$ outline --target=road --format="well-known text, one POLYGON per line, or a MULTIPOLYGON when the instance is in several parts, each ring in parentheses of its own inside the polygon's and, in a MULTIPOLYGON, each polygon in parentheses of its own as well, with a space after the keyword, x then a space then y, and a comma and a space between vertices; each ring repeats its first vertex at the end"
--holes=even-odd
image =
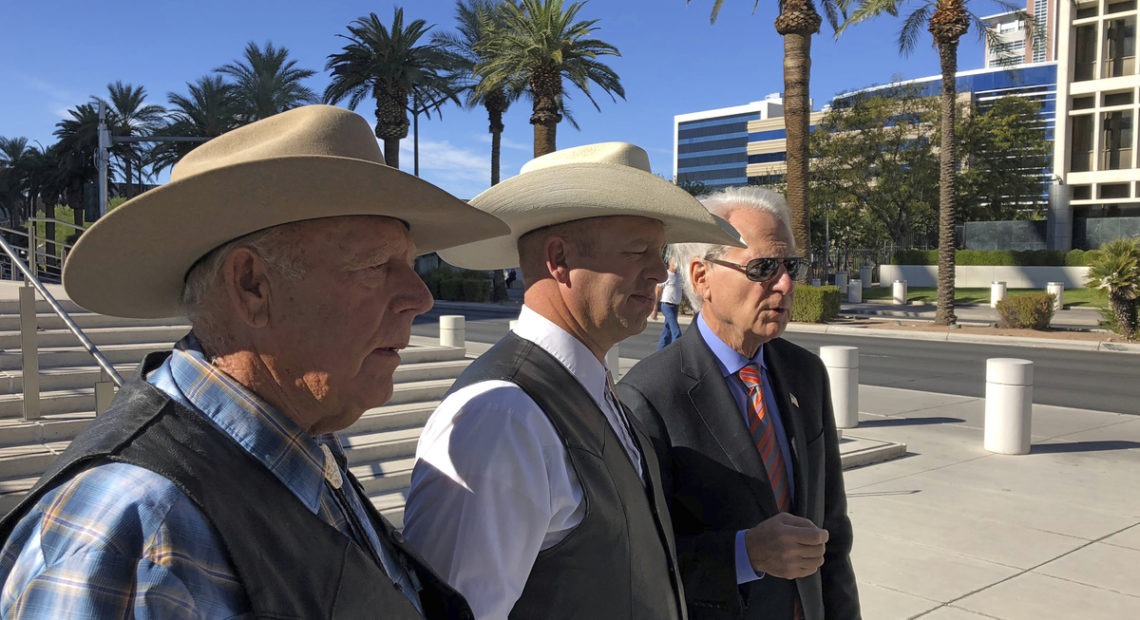
MULTIPOLYGON (((787 339, 817 353, 820 346, 835 345, 856 346, 859 350, 860 382, 864 384, 979 397, 984 396, 987 358, 1004 357, 1027 359, 1034 363, 1034 403, 1140 415, 1140 357, 1133 354, 1063 350, 1032 347, 991 345, 858 336, 846 336, 789 331, 784 335, 787 339)), ((413 334, 437 338, 439 314, 465 314, 467 339, 474 342, 494 342, 507 332, 509 320, 517 317, 517 308, 489 306, 475 310, 434 310, 417 319, 413 334)), ((659 328, 655 325, 621 343, 621 357, 640 359, 655 351, 659 328)))

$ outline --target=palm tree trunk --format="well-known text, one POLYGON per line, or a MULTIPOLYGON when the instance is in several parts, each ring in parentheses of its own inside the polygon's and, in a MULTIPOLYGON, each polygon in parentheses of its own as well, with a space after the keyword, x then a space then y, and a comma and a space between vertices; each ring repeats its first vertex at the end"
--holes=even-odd
POLYGON ((937 41, 942 79, 942 90, 940 102, 941 125, 940 160, 939 225, 939 253, 937 287, 937 309, 934 323, 938 325, 952 325, 956 323, 954 309, 955 287, 955 242, 954 233, 956 221, 955 187, 956 181, 955 135, 956 75, 958 38, 945 41, 937 41))
POLYGON ((534 150, 533 154, 535 158, 556 151, 556 137, 557 123, 552 121, 546 122, 534 122, 534 150))
POLYGON ((796 247, 801 254, 810 255, 811 247, 808 179, 810 158, 808 144, 810 120, 810 101, 809 90, 811 34, 790 33, 784 36, 784 95, 787 163, 786 182, 786 199, 790 210, 792 231, 796 247))
POLYGON ((501 156, 501 135, 504 129, 504 125, 502 120, 503 110, 489 103, 485 105, 488 113, 489 123, 489 130, 492 136, 491 155, 491 176, 490 183, 492 186, 498 184, 500 180, 501 156))
POLYGON ((401 139, 399 138, 384 138, 384 151, 385 163, 389 166, 398 169, 399 167, 399 147, 401 139))

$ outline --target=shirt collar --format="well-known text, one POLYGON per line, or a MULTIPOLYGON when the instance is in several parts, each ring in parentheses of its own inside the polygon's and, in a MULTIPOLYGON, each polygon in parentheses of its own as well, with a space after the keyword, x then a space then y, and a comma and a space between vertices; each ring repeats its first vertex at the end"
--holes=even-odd
POLYGON ((577 379, 601 408, 605 410, 606 368, 583 343, 566 331, 524 304, 513 332, 518 336, 535 344, 554 357, 577 379))
POLYGON ((712 329, 703 318, 703 314, 698 314, 696 318, 699 333, 712 352, 720 367, 723 377, 737 374, 746 364, 754 363, 766 370, 763 353, 764 345, 760 346, 754 356, 750 358, 744 356, 724 342, 712 329))
POLYGON ((207 361, 196 338, 191 334, 176 344, 172 355, 167 361, 174 386, 185 401, 200 411, 255 459, 268 469, 302 501, 313 514, 317 512, 324 483, 325 458, 320 446, 325 443, 335 453, 340 453, 339 443, 333 434, 314 437, 270 405, 207 361))

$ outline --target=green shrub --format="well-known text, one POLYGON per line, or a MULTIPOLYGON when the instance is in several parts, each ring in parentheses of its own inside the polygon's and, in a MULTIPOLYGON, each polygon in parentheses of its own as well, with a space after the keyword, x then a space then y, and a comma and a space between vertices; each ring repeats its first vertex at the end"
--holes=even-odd
POLYGON ((460 279, 445 279, 440 282, 440 289, 438 299, 449 301, 461 301, 463 297, 463 285, 464 281, 460 279))
POLYGON ((791 321, 821 323, 835 318, 839 314, 840 306, 840 294, 837 286, 823 286, 817 287, 800 285, 796 287, 792 312, 791 321))
POLYGON ((1066 266, 1084 266, 1088 265, 1088 258, 1086 253, 1084 250, 1074 249, 1065 253, 1064 264, 1066 266))
POLYGON ((479 302, 485 302, 490 298, 491 282, 485 278, 465 278, 460 281, 462 284, 462 301, 479 302))
POLYGON ((999 326, 1009 328, 1026 328, 1042 330, 1047 328, 1053 316, 1054 295, 1046 293, 1032 293, 1004 299, 998 302, 996 307, 1000 318, 999 326))
POLYGON ((892 260, 892 264, 901 265, 934 265, 938 263, 937 254, 937 250, 921 250, 909 249, 907 250, 897 250, 893 253, 892 260))

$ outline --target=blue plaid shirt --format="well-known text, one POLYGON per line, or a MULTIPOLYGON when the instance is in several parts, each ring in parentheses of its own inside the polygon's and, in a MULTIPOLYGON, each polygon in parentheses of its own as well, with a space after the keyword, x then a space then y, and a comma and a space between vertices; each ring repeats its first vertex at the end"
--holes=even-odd
MULTIPOLYGON (((7 618, 227 618, 251 613, 250 604, 216 532, 196 506, 165 477, 134 465, 115 463, 90 468, 45 495, 18 525, 0 554, 0 577, 4 584, 0 599, 0 615, 7 618)), ((325 457, 322 444, 335 454, 342 450, 334 434, 314 437, 207 362, 192 334, 175 345, 173 355, 146 379, 180 403, 203 414, 282 481, 308 509, 341 532, 375 549, 389 573, 409 578, 391 563, 366 517, 366 544, 355 537, 330 485, 325 484, 325 457)), ((361 499, 346 482, 346 489, 352 511, 362 514, 361 499)), ((418 605, 414 592, 409 597, 418 605)))

